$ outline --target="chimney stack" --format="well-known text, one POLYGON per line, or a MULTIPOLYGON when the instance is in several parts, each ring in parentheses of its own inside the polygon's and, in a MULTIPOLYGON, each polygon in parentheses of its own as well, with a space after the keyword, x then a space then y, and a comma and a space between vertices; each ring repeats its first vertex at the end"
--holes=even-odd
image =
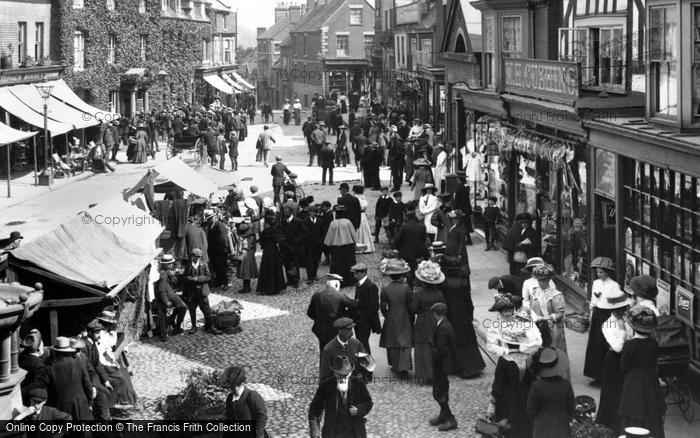
POLYGON ((287 9, 283 7, 279 6, 275 8, 275 24, 284 19, 287 18, 289 13, 287 9))
POLYGON ((289 6, 289 22, 292 23, 296 23, 298 22, 301 15, 301 10, 300 6, 296 5, 291 5, 293 6, 289 6))
POLYGON ((257 27, 257 34, 255 35, 259 36, 266 31, 266 28, 264 27, 257 27))

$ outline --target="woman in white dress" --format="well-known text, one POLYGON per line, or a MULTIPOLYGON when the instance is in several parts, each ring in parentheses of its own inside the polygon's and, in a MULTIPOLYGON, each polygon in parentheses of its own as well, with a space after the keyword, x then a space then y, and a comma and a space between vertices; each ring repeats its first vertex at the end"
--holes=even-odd
POLYGON ((373 236, 367 216, 366 211, 369 202, 364 197, 364 187, 356 184, 353 188, 353 192, 359 201, 361 209, 361 219, 360 226, 358 230, 358 252, 365 253, 372 253, 375 249, 373 241, 373 236))
POLYGON ((424 224, 426 228, 426 233, 431 243, 434 240, 438 230, 436 226, 432 225, 431 220, 435 211, 438 210, 440 204, 438 199, 435 195, 436 189, 434 185, 429 183, 424 186, 425 193, 419 198, 419 212, 424 216, 424 224))

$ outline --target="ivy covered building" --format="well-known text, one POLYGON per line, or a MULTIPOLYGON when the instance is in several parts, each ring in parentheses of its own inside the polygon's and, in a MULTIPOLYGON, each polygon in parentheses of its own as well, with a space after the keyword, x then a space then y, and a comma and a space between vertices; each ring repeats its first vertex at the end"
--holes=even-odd
MULTIPOLYGON (((212 66, 214 53, 223 55, 225 47, 230 47, 230 56, 225 61, 233 65, 235 50, 235 31, 226 34, 228 43, 217 37, 221 46, 215 49, 214 38, 217 14, 222 14, 221 8, 231 10, 219 0, 53 0, 52 23, 53 44, 62 64, 66 65, 65 80, 77 94, 87 102, 99 107, 130 115, 166 104, 180 105, 187 102, 198 104, 199 94, 195 80, 195 69, 212 66)), ((228 12, 225 19, 236 22, 236 12, 228 12)))

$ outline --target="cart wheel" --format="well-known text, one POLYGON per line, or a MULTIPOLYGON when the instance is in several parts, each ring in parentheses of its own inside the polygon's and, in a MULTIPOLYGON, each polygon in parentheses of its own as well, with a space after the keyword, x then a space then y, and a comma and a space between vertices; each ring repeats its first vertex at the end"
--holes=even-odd
POLYGON ((682 379, 676 379, 677 403, 682 414, 684 418, 688 423, 692 422, 694 418, 694 414, 693 397, 689 387, 682 379))
POLYGON ((170 159, 176 155, 176 153, 174 147, 174 140, 173 138, 169 138, 166 147, 166 159, 170 159))

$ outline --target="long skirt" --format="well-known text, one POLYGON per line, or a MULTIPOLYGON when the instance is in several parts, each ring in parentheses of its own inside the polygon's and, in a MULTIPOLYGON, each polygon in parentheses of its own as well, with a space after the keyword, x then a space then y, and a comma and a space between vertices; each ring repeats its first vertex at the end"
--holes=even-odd
POLYGON ((133 162, 136 164, 146 163, 148 159, 147 147, 144 141, 138 141, 136 142, 134 158, 133 162))
POLYGON ((624 377, 620 368, 620 354, 612 350, 608 350, 605 356, 603 367, 599 407, 596 421, 606 426, 616 432, 616 436, 621 432, 620 427, 620 419, 618 411, 624 377))
POLYGON ((137 400, 137 395, 134 389, 132 381, 127 369, 122 367, 118 368, 109 366, 103 366, 109 380, 114 388, 116 404, 129 405, 134 405, 137 400))
POLYGON ((247 280, 258 277, 258 268, 255 256, 256 249, 254 244, 251 248, 243 252, 243 258, 240 265, 239 269, 237 271, 237 278, 247 280))
POLYGON ((355 244, 347 244, 349 245, 335 246, 328 246, 331 257, 330 266, 330 273, 339 275, 343 277, 342 283, 343 287, 354 284, 355 280, 352 271, 349 269, 356 264, 355 249, 355 244))
POLYGON ((447 276, 441 287, 448 309, 447 317, 452 324, 455 332, 456 354, 453 372, 463 377, 473 376, 481 372, 486 366, 479 350, 478 343, 473 323, 474 306, 471 297, 471 288, 469 278, 447 276))
POLYGON ((415 375, 423 382, 433 379, 431 344, 427 343, 415 343, 414 347, 415 365, 415 375))
POLYGON ((284 276, 282 260, 279 249, 276 245, 267 245, 263 248, 263 252, 260 267, 259 278, 256 290, 260 295, 272 295, 277 294, 286 288, 286 284, 284 276))
POLYGON ((609 347, 602 333, 602 326, 609 318, 612 312, 612 309, 601 309, 594 307, 592 312, 591 323, 589 330, 588 342, 586 352, 583 374, 588 377, 597 380, 601 379, 603 373, 604 359, 609 347))
POLYGON ((397 372, 406 372, 411 370, 412 368, 411 347, 388 347, 387 350, 387 359, 392 371, 397 372))
POLYGON ((362 245, 364 249, 359 252, 366 253, 370 253, 375 251, 372 232, 370 226, 366 213, 362 213, 360 226, 358 230, 358 245, 362 245))

